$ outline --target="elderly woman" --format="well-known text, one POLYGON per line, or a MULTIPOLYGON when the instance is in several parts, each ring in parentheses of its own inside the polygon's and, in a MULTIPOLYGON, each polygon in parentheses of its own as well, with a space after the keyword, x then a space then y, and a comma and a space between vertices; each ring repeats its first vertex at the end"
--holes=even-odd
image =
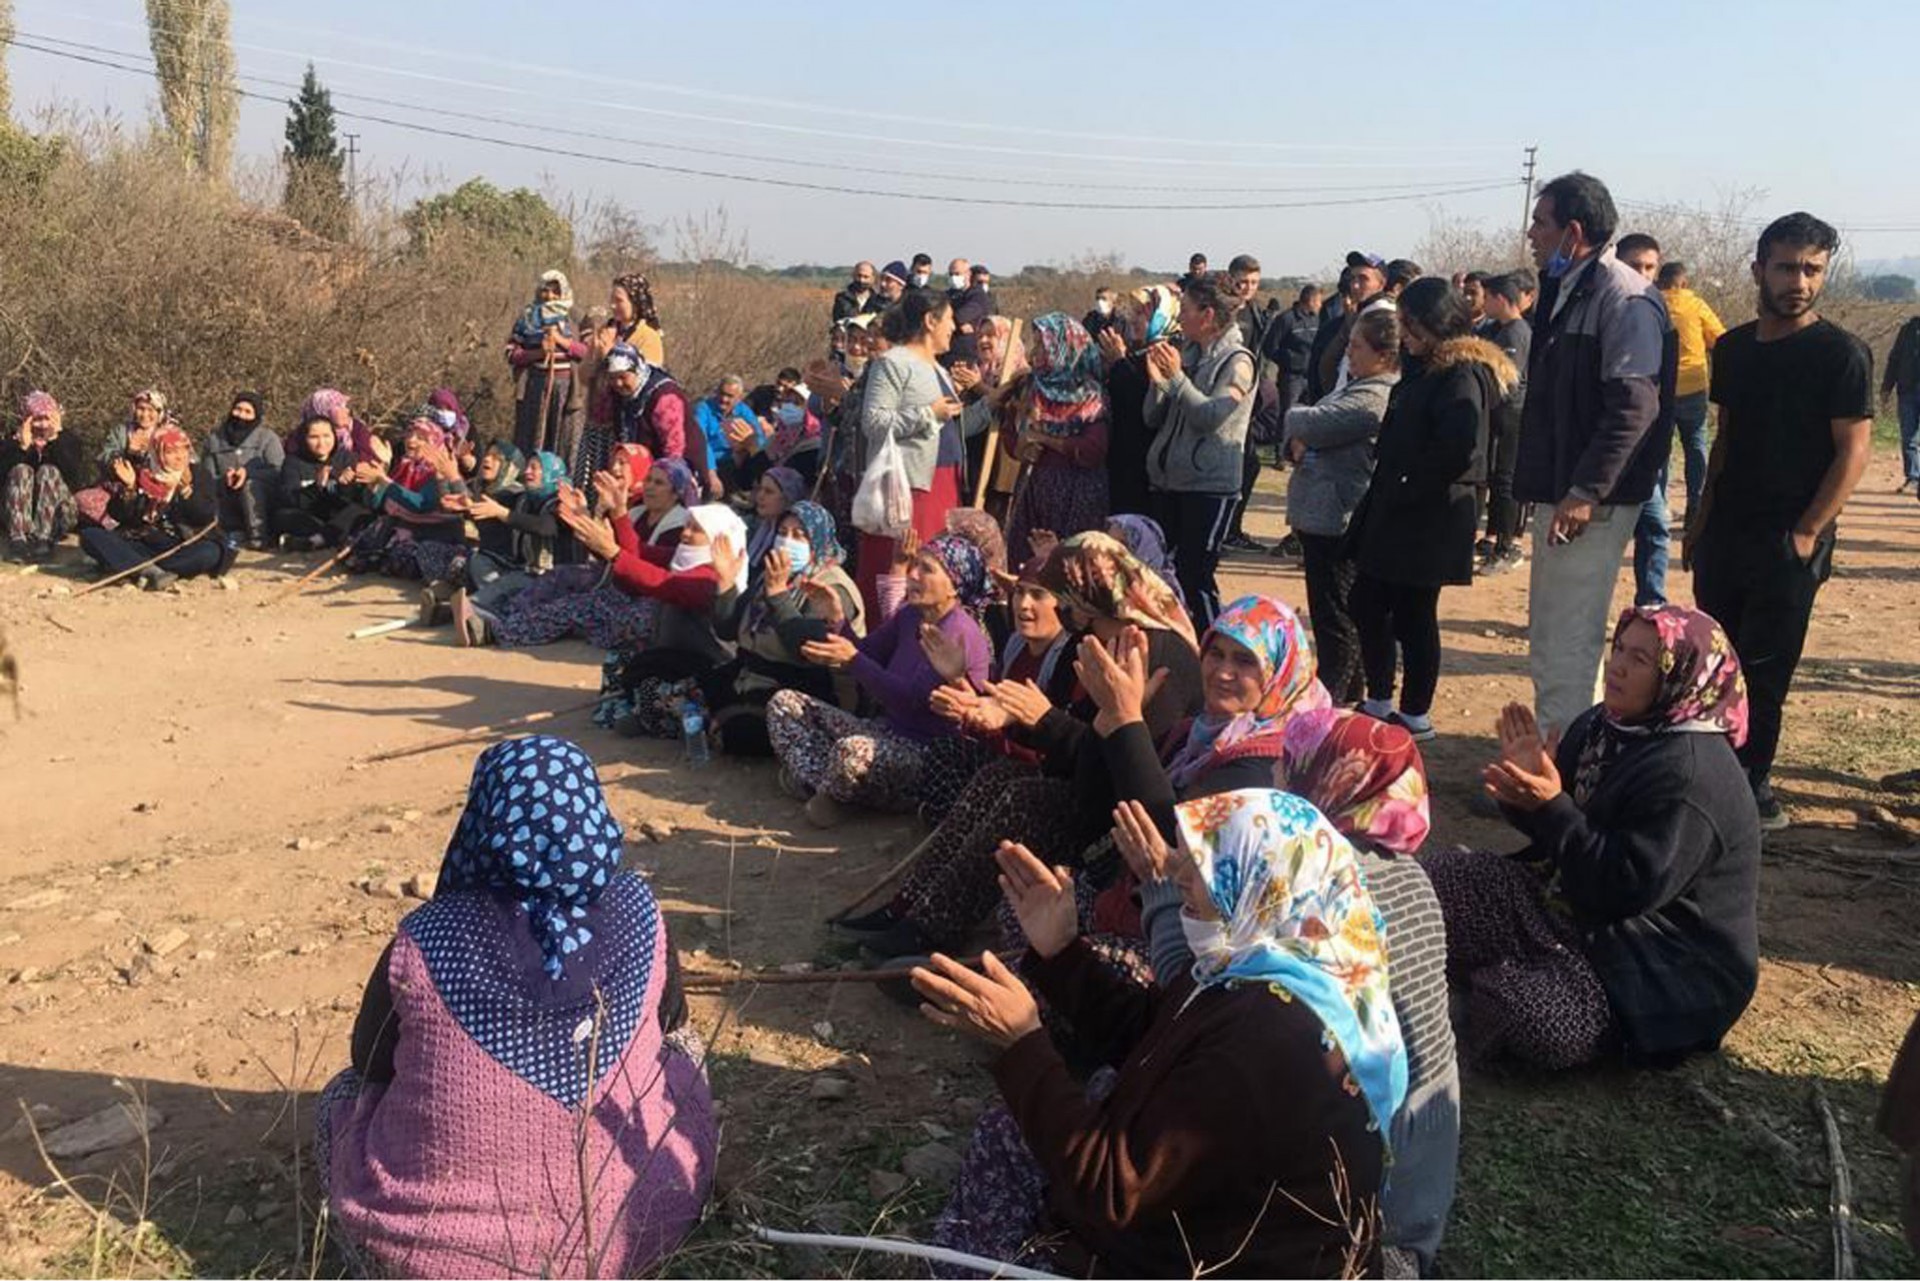
POLYGON ((1044 1031, 1033 993, 991 953, 978 973, 940 954, 912 974, 927 1019, 977 1035, 999 1049, 992 1071, 1005 1106, 983 1116, 935 1235, 938 1244, 1066 1275, 1189 1276, 1202 1269, 1252 1277, 1379 1276, 1377 1197, 1385 1161, 1383 1135, 1406 1090, 1406 1055, 1391 1001, 1382 925, 1352 848, 1309 803, 1271 789, 1246 789, 1183 805, 1178 812, 1179 850, 1164 859, 1183 900, 1179 919, 1195 960, 1163 990, 1135 986, 1107 970, 1079 934, 1072 876, 1010 843, 999 854, 1005 894, 1031 944, 1024 971, 1049 1003, 1121 1051, 1118 1070, 1101 1094, 1076 1080, 1044 1031))
POLYGON ((116 462, 125 461, 135 473, 148 462, 151 455, 153 435, 161 428, 174 422, 168 413, 168 398, 159 388, 148 388, 134 394, 127 418, 109 430, 95 456, 99 469, 97 483, 75 494, 76 509, 82 525, 101 525, 112 528, 114 518, 108 512, 109 502, 131 483, 116 477, 116 462))
POLYGON ((1450 979, 1467 1000, 1469 1042, 1479 1057, 1505 1053, 1548 1070, 1568 1068, 1620 1051, 1631 1061, 1666 1066, 1692 1052, 1714 1050, 1745 1009, 1757 984, 1757 886, 1761 836, 1751 793, 1733 750, 1746 737, 1747 696, 1739 664, 1720 625, 1703 613, 1672 604, 1625 611, 1616 625, 1601 703, 1576 718, 1555 750, 1543 742, 1531 712, 1515 703, 1500 716, 1501 757, 1482 772, 1486 789, 1529 843, 1517 853, 1435 852, 1422 859, 1446 915, 1450 979))
POLYGON ((430 901, 408 914, 369 978, 351 1041, 352 1066, 327 1086, 316 1109, 315 1158, 333 1234, 360 1275, 425 1277, 643 1275, 658 1267, 698 1219, 711 1186, 718 1139, 699 1041, 690 1028, 666 922, 645 879, 621 869, 622 830, 608 808, 593 764, 575 744, 549 736, 500 742, 481 755, 430 901))
POLYGON ((1351 380, 1313 404, 1288 409, 1284 420, 1283 450, 1294 465, 1288 486, 1287 518, 1301 545, 1307 600, 1322 681, 1337 704, 1352 706, 1365 696, 1360 657, 1360 636, 1349 608, 1357 567, 1344 541, 1352 516, 1367 493, 1374 468, 1374 443, 1400 370, 1400 338, 1397 312, 1381 307, 1356 319, 1347 345, 1351 380))
POLYGON ((566 417, 573 394, 574 367, 587 358, 587 348, 576 336, 572 320, 573 295, 566 275, 558 270, 544 271, 537 282, 535 298, 515 321, 504 355, 517 380, 514 442, 524 454, 565 447, 566 417))
MULTIPOLYGON (((379 572, 393 577, 431 582, 450 577, 455 563, 468 555, 463 507, 468 493, 449 445, 447 433, 435 417, 446 412, 422 405, 407 425, 401 459, 389 468, 383 460, 360 464, 354 474, 366 483, 366 499, 381 516, 357 537, 347 568, 354 572, 379 572)), ((388 447, 375 442, 376 455, 388 447)))
POLYGON ((1002 447, 1022 463, 1022 479, 1015 487, 1007 523, 1007 541, 1015 557, 1028 555, 1031 530, 1046 530, 1061 538, 1100 527, 1109 510, 1107 459, 1108 421, 1103 368, 1097 347, 1079 322, 1058 311, 1034 319, 1026 404, 1016 433, 1002 437, 1002 447))
MULTIPOLYGON (((1014 832, 1054 863, 1071 863, 1107 830, 1103 818, 1114 803, 1096 730, 1097 705, 1083 694, 1054 697, 1035 680, 1005 676, 981 695, 952 685, 937 692, 933 704, 976 735, 997 734, 1039 766, 1037 772, 1016 755, 980 769, 925 844, 891 903, 875 912, 838 923, 842 930, 858 935, 867 952, 884 957, 915 955, 935 946, 956 947, 990 914, 998 896, 993 857, 1001 839, 1014 832)), ((1117 647, 1129 632, 1138 632, 1151 670, 1166 673, 1141 710, 1150 735, 1172 734, 1200 705, 1200 672, 1192 628, 1167 585, 1104 534, 1088 533, 1067 541, 1037 571, 1034 585, 1050 594, 1086 633, 1077 648, 1103 643, 1117 647)), ((1062 653, 1059 664, 1077 673, 1081 664, 1062 653)))
POLYGON ((788 688, 773 695, 767 705, 768 733, 781 764, 781 787, 806 801, 807 818, 822 828, 839 823, 847 805, 898 813, 913 808, 925 742, 957 732, 956 727, 929 707, 930 694, 948 680, 936 666, 935 655, 957 655, 958 678, 978 686, 988 680, 990 643, 975 616, 990 592, 985 558, 975 544, 955 534, 944 534, 921 546, 907 572, 907 604, 858 643, 840 634, 802 645, 803 658, 833 672, 847 672, 880 707, 879 718, 864 721, 837 706, 788 688))
POLYGON ((168 424, 152 432, 152 448, 145 463, 137 465, 122 454, 110 464, 112 495, 106 510, 115 528, 91 527, 81 530, 81 548, 105 576, 121 573, 159 556, 156 562, 141 571, 136 580, 143 589, 156 592, 172 585, 177 579, 221 573, 228 561, 218 539, 202 534, 217 524, 217 483, 204 465, 193 462, 190 440, 182 429, 168 424))
POLYGON ((763 555, 739 620, 737 661, 710 674, 700 685, 722 747, 728 754, 765 757, 775 754, 767 729, 766 704, 778 689, 793 689, 852 714, 858 707, 858 687, 851 677, 806 661, 804 646, 839 635, 857 641, 867 633, 864 605, 843 566, 844 554, 828 511, 809 500, 796 501, 777 521, 775 539, 763 555))
POLYGON ((475 608, 495 611, 551 569, 572 544, 559 519, 560 489, 570 480, 560 455, 542 450, 524 462, 515 491, 496 496, 469 493, 463 502, 454 500, 479 530, 479 546, 449 566, 448 577, 426 583, 420 594, 420 620, 427 626, 450 619, 453 593, 465 586, 475 608))
POLYGON ((755 576, 764 565, 767 554, 773 549, 782 519, 794 504, 807 496, 807 481, 801 474, 789 468, 773 467, 765 470, 752 489, 753 516, 749 539, 745 552, 755 576))
POLYGON ((32 563, 50 559, 54 546, 78 525, 78 511, 74 495, 85 486, 87 466, 78 436, 63 433, 63 407, 46 391, 34 390, 23 398, 18 431, 0 443, 0 486, 4 486, 7 558, 32 563))
POLYGON ((235 394, 224 422, 207 434, 201 456, 219 483, 220 516, 223 529, 240 535, 251 550, 266 550, 270 542, 273 493, 285 455, 281 437, 264 423, 263 400, 257 392, 243 391, 235 394))

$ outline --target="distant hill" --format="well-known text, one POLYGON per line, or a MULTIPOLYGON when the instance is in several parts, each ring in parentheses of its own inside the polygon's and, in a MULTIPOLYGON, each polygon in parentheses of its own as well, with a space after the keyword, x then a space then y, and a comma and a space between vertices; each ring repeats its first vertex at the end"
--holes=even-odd
POLYGON ((1907 256, 1898 258, 1882 258, 1857 261, 1857 269, 1860 274, 1867 275, 1897 274, 1920 279, 1920 256, 1907 256))

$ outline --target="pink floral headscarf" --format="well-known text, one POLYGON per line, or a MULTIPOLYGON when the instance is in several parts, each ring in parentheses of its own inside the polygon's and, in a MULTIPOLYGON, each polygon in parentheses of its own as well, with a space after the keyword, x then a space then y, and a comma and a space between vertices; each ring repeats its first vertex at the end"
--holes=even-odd
POLYGON ((1283 732, 1283 752, 1275 768, 1275 786, 1310 801, 1345 836, 1394 854, 1411 855, 1421 847, 1430 831, 1430 796, 1421 752, 1405 728, 1356 712, 1329 707, 1300 713, 1289 719, 1283 732))

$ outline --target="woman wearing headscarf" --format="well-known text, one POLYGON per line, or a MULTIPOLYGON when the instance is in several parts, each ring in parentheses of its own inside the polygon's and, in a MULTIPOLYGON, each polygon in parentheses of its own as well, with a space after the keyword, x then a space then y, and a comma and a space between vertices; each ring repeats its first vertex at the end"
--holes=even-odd
POLYGON ((315 418, 323 418, 333 424, 336 434, 336 447, 342 466, 379 461, 371 429, 352 414, 350 397, 333 387, 316 389, 303 403, 299 417, 283 446, 289 449, 293 446, 293 433, 300 431, 315 418))
POLYGON ((857 641, 867 633, 863 603, 844 565, 845 554, 828 511, 808 499, 795 502, 777 521, 775 540, 762 556, 739 619, 736 660, 701 679, 701 690, 723 750, 733 755, 770 757, 774 749, 767 730, 766 705, 777 689, 793 689, 850 713, 858 709, 858 686, 849 675, 833 672, 805 660, 802 647, 838 635, 857 641))
MULTIPOLYGON (((1460 1119, 1459 1078, 1445 972, 1447 946, 1440 908, 1426 874, 1414 858, 1429 832, 1429 794, 1419 748, 1404 729, 1350 711, 1327 708, 1294 715, 1285 726, 1283 750, 1274 770, 1273 785, 1311 803, 1354 848, 1363 878, 1383 917, 1386 946, 1392 960, 1390 994, 1407 1049, 1408 1091, 1388 1130, 1392 1161, 1381 1193, 1382 1235, 1390 1275, 1427 1275, 1442 1238, 1456 1186, 1460 1119), (1412 1256, 1396 1268, 1395 1251, 1412 1256)), ((1194 957, 1180 924, 1180 889, 1165 877, 1164 840, 1143 806, 1134 803, 1115 810, 1118 844, 1138 885, 1154 980, 1164 988, 1191 969, 1194 957)))
POLYGON ((974 335, 957 335, 948 356, 949 371, 963 404, 985 404, 990 412, 993 429, 968 442, 968 473, 977 477, 982 467, 992 470, 986 489, 986 506, 1004 517, 1013 491, 1018 460, 997 445, 1001 435, 1015 435, 1031 388, 1025 346, 1014 340, 1014 320, 995 314, 981 321, 974 335), (971 350, 965 350, 964 339, 971 337, 971 350))
POLYGON ((1668 1066, 1693 1051, 1713 1051, 1747 1006, 1757 983, 1757 884, 1761 837, 1751 794, 1734 752, 1746 735, 1748 710, 1744 677, 1723 629, 1705 613, 1672 604, 1628 609, 1616 624, 1602 703, 1577 717, 1555 749, 1548 747, 1528 709, 1510 704, 1500 717, 1501 755, 1482 772, 1486 789, 1529 843, 1513 855, 1460 851, 1431 852, 1422 859, 1446 915, 1450 980, 1466 998, 1468 1039, 1477 1057, 1507 1054, 1548 1070, 1573 1067, 1616 1050, 1633 1062, 1668 1066))
POLYGON ((649 363, 657 367, 665 365, 663 328, 647 277, 639 272, 628 272, 616 277, 611 285, 609 329, 615 342, 633 345, 649 363))
POLYGON ((1409 284, 1397 302, 1404 371, 1391 393, 1377 441, 1371 482, 1352 519, 1348 540, 1359 567, 1351 595, 1351 614, 1357 627, 1367 695, 1362 711, 1403 724, 1422 742, 1434 737, 1430 712, 1440 673, 1442 650, 1437 611, 1442 588, 1472 583, 1478 509, 1476 485, 1485 482, 1488 418, 1520 376, 1500 347, 1469 334, 1473 316, 1464 295, 1443 278, 1427 277, 1409 284), (1396 667, 1404 666, 1397 709, 1394 704, 1396 667))
POLYGON ((566 447, 566 411, 573 395, 573 367, 587 356, 587 347, 576 338, 571 316, 573 300, 570 284, 562 271, 548 270, 539 277, 534 299, 516 320, 504 353, 517 381, 514 441, 523 454, 566 447))
POLYGON ((1109 971, 1079 932, 1072 878, 1011 843, 999 855, 1006 897, 1031 944, 1022 971, 1047 1002, 1117 1051, 1119 1067, 1104 1095, 1095 1096, 1076 1078, 1044 1032, 1034 993, 991 953, 978 973, 940 955, 912 975, 930 1021, 974 1033, 1000 1050, 992 1071, 1004 1104, 982 1117, 934 1236, 938 1244, 1065 1275, 1190 1276, 1200 1266, 1251 1276, 1380 1276, 1377 1210, 1387 1126, 1406 1091, 1406 1055, 1391 1001, 1382 925, 1351 846, 1306 801, 1269 789, 1245 789, 1181 805, 1176 813, 1178 850, 1165 859, 1182 897, 1181 921, 1195 960, 1163 990, 1136 986, 1109 971))
MULTIPOLYGON (((1077 684, 1070 699, 1055 701, 1037 681, 1004 678, 980 695, 952 686, 939 692, 934 705, 976 734, 998 733, 1040 765, 1037 775, 1011 759, 980 769, 926 842, 891 903, 876 912, 838 923, 874 955, 889 957, 922 954, 936 946, 956 947, 992 912, 998 894, 993 856, 1001 840, 1014 833, 1051 863, 1072 863, 1109 828, 1104 819, 1115 801, 1104 780, 1106 764, 1097 740, 1097 706, 1077 684)), ((1200 667, 1191 625, 1166 584, 1106 535, 1090 532, 1068 540, 1037 568, 1034 579, 1085 634, 1076 652, 1096 643, 1118 647, 1129 631, 1139 631, 1149 670, 1167 673, 1150 697, 1143 692, 1142 718, 1153 741, 1172 733, 1201 705, 1200 667)), ((1061 662, 1077 674, 1079 662, 1061 662)))
POLYGON ((23 397, 19 429, 0 443, 0 487, 4 488, 7 558, 31 563, 49 559, 54 546, 78 525, 78 510, 74 495, 85 486, 87 466, 78 436, 63 432, 63 409, 50 393, 36 389, 23 397))
POLYGON ((1151 286, 1131 292, 1121 323, 1104 328, 1096 341, 1106 365, 1105 395, 1111 413, 1108 450, 1109 498, 1113 513, 1141 515, 1149 513, 1151 497, 1147 481, 1147 451, 1153 437, 1145 422, 1145 401, 1152 384, 1146 368, 1145 351, 1154 344, 1178 337, 1180 296, 1168 286, 1151 286))
POLYGON ((1108 417, 1101 358, 1093 341, 1079 322, 1060 312, 1050 312, 1033 320, 1028 397, 1016 432, 1003 434, 1000 447, 1023 464, 1022 481, 1017 481, 1007 522, 1007 541, 1015 556, 1028 556, 1030 530, 1047 530, 1061 538, 1100 527, 1109 510, 1108 452, 1108 417))
POLYGON ((764 472, 752 490, 754 517, 746 552, 751 573, 757 576, 769 552, 773 549, 783 518, 793 505, 807 497, 807 480, 798 472, 786 467, 771 467, 764 472))
POLYGON ((523 464, 517 492, 497 498, 483 494, 470 495, 464 509, 479 531, 479 546, 468 555, 450 565, 447 578, 429 582, 420 592, 420 619, 430 626, 450 618, 453 594, 463 586, 470 592, 473 606, 493 612, 554 567, 562 555, 561 542, 572 543, 557 516, 560 488, 569 482, 563 459, 552 451, 541 451, 523 464))
MULTIPOLYGON (((554 568, 496 610, 476 609, 461 591, 452 598, 457 638, 462 644, 525 647, 549 644, 578 633, 596 648, 611 652, 633 650, 645 646, 654 633, 660 605, 656 599, 622 590, 612 577, 611 556, 594 555, 587 563, 554 568)), ((678 459, 652 460, 642 475, 636 507, 631 479, 646 451, 639 446, 615 450, 612 468, 593 476, 598 517, 612 523, 618 550, 629 549, 661 566, 669 565, 687 524, 689 509, 698 502, 698 489, 688 468, 678 459)), ((563 521, 568 499, 563 494, 561 509, 563 521)))
POLYGON ((107 510, 115 528, 91 527, 81 530, 81 548, 105 576, 126 571, 173 548, 179 548, 142 571, 135 579, 143 589, 157 592, 179 579, 224 572, 227 560, 220 542, 210 535, 184 546, 217 520, 216 482, 204 465, 193 462, 190 439, 178 426, 165 425, 152 432, 152 446, 145 462, 137 466, 123 454, 112 461, 113 494, 107 510))
POLYGON ((358 1275, 471 1276, 477 1271, 520 1276, 643 1275, 657 1268, 698 1220, 711 1187, 718 1137, 699 1039, 690 1026, 666 922, 645 879, 621 868, 622 829, 608 809, 594 765, 574 743, 549 736, 500 742, 481 755, 430 900, 407 915, 369 978, 351 1041, 352 1066, 329 1083, 316 1108, 315 1159, 333 1233, 358 1275))
POLYGON ((1121 514, 1108 517, 1104 523, 1105 532, 1124 543, 1128 550, 1146 567, 1158 575, 1185 607, 1180 591, 1177 572, 1162 529, 1151 517, 1140 514, 1121 514))
MULTIPOLYGON (((777 390, 765 424, 771 429, 759 447, 759 465, 783 468, 800 475, 809 490, 818 476, 821 463, 822 425, 810 402, 812 393, 804 382, 777 390)), ((746 460, 736 459, 736 469, 749 476, 757 468, 750 451, 746 460)), ((750 440, 744 448, 752 449, 750 440)))
POLYGON ((457 562, 463 562, 468 552, 465 522, 466 486, 436 415, 445 413, 421 405, 407 425, 401 458, 390 467, 379 461, 362 465, 356 473, 365 477, 367 500, 380 517, 358 535, 347 565, 351 572, 377 572, 393 577, 431 582, 450 577, 457 562))
POLYGON ((219 483, 220 516, 223 529, 242 535, 251 550, 266 550, 270 539, 274 488, 286 456, 280 436, 265 424, 262 397, 253 391, 236 392, 224 423, 209 432, 202 450, 202 458, 219 483))
POLYGON ((774 693, 767 706, 768 733, 781 764, 782 788, 805 799, 808 818, 822 828, 839 822, 847 805, 898 813, 912 808, 926 741, 958 732, 955 726, 930 708, 929 695, 949 679, 937 669, 933 655, 958 655, 957 679, 978 686, 987 680, 991 656, 988 640, 975 615, 991 594, 985 558, 975 544, 955 534, 943 534, 921 546, 907 574, 907 604, 859 642, 837 634, 804 644, 801 656, 825 669, 848 672, 881 709, 878 718, 864 721, 837 706, 790 689, 774 693))
MULTIPOLYGON (((509 439, 501 438, 488 442, 476 452, 476 464, 467 485, 475 502, 484 497, 509 507, 523 490, 522 477, 527 461, 509 439)), ((495 522, 478 527, 478 546, 481 551, 500 556, 512 556, 513 531, 509 526, 495 522)))
POLYGON ((110 429, 96 454, 99 470, 97 483, 75 494, 75 500, 81 524, 113 528, 114 519, 109 513, 109 503, 131 486, 132 481, 121 477, 122 470, 128 477, 135 474, 151 460, 153 434, 172 421, 167 411, 168 399, 159 388, 147 388, 135 394, 131 401, 127 418, 110 429), (127 469, 116 467, 117 462, 126 462, 127 469))
POLYGON ((334 425, 326 417, 315 417, 297 431, 282 461, 273 504, 272 527, 287 548, 312 550, 340 544, 366 514, 345 492, 352 483, 353 464, 338 447, 334 425))

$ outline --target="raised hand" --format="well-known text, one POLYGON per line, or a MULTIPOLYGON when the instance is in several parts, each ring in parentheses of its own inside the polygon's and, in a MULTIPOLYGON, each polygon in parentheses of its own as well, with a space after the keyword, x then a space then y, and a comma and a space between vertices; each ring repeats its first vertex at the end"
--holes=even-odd
POLYGON ((744 551, 733 546, 731 540, 725 537, 717 537, 711 543, 711 566, 719 580, 722 593, 728 590, 738 581, 740 571, 744 563, 744 551))
POLYGON ((922 622, 917 636, 922 649, 929 663, 945 682, 960 682, 967 676, 967 658, 964 648, 959 641, 946 635, 936 624, 922 622))
POLYGON ((983 957, 983 973, 974 972, 944 954, 934 953, 928 966, 914 968, 910 980, 923 999, 922 1014, 936 1025, 966 1032, 1005 1049, 1041 1027, 1037 1006, 1029 990, 991 951, 983 957))
POLYGON ((1028 728, 1038 725, 1052 708, 1052 703, 1038 686, 1030 681, 1019 682, 1008 681, 988 684, 988 691, 993 703, 1003 711, 1005 719, 1028 728))
MULTIPOLYGON (((608 513, 618 513, 626 510, 626 488, 619 478, 609 471, 601 470, 594 473, 592 479, 593 490, 601 510, 608 513)), ((578 505, 579 494, 568 486, 562 486, 561 493, 563 502, 570 506, 578 505), (572 494, 571 500, 566 496, 572 494)))
POLYGON ((843 668, 851 664, 858 655, 858 649, 852 641, 842 636, 830 636, 822 640, 805 642, 801 648, 801 656, 808 662, 832 668, 843 668))
POLYGON ((1073 876, 1066 867, 1049 868, 1021 843, 1003 840, 994 855, 999 869, 998 882, 1034 951, 1044 958, 1054 957, 1077 937, 1079 928, 1073 876))
POLYGON ((1136 799, 1120 802, 1113 811, 1115 843, 1135 880, 1145 885, 1170 877, 1170 849, 1145 806, 1136 799))

